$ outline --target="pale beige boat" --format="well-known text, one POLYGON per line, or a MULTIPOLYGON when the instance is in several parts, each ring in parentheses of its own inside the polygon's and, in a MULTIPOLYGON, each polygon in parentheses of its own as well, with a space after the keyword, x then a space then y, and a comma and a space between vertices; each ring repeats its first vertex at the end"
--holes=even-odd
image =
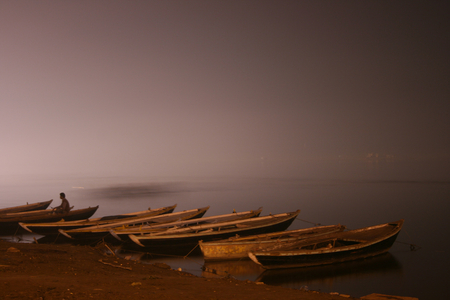
POLYGON ((248 252, 260 250, 280 244, 284 243, 297 241, 308 238, 316 237, 327 234, 343 231, 346 226, 338 225, 330 225, 328 226, 322 226, 303 229, 284 231, 265 234, 256 235, 241 237, 231 237, 227 239, 216 241, 206 242, 200 241, 199 244, 205 260, 211 261, 216 260, 225 260, 248 259, 248 252))

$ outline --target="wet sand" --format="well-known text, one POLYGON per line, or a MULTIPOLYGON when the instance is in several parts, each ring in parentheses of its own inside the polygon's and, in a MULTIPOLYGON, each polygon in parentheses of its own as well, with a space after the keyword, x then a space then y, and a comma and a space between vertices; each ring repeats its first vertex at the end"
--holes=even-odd
POLYGON ((138 261, 123 259, 111 254, 106 254, 102 246, 93 247, 87 246, 17 243, 13 243, 0 239, 0 281, 1 285, 0 294, 0 299, 104 299, 112 300, 125 299, 203 299, 303 299, 307 300, 350 299, 360 299, 344 295, 323 293, 285 288, 247 281, 242 281, 227 277, 219 278, 206 278, 198 277, 180 270, 173 270, 166 264, 144 264, 138 261))

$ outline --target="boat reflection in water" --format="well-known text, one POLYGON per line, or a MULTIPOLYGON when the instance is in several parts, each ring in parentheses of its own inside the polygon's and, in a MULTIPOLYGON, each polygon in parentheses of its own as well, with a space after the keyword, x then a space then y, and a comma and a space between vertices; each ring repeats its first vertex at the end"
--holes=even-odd
POLYGON ((319 285, 333 287, 335 282, 340 282, 351 281, 356 278, 361 281, 365 277, 369 280, 377 276, 384 276, 389 275, 402 276, 402 266, 398 260, 390 253, 386 253, 371 258, 329 265, 311 267, 287 269, 280 269, 266 270, 255 280, 269 285, 273 285, 299 289, 305 286, 313 287, 319 285))
POLYGON ((194 251, 187 256, 183 257, 184 256, 175 255, 167 254, 169 255, 154 254, 146 252, 132 250, 119 246, 110 247, 113 251, 115 255, 121 258, 128 260, 138 260, 144 264, 158 264, 162 263, 168 265, 171 269, 177 270, 180 268, 185 272, 187 272, 197 276, 202 276, 202 272, 201 267, 203 264, 203 256, 201 256, 201 252, 199 251, 200 254, 195 254, 194 251))
POLYGON ((202 268, 202 277, 208 278, 221 277, 225 277, 229 276, 241 280, 250 280, 255 281, 258 277, 264 270, 261 266, 248 259, 243 260, 213 261, 205 261, 205 262, 202 268))
POLYGON ((138 260, 145 264, 150 264, 165 263, 175 270, 179 268, 194 275, 209 278, 215 278, 232 277, 241 280, 248 280, 255 281, 261 274, 264 270, 263 268, 249 259, 237 260, 205 262, 201 254, 191 254, 185 257, 179 256, 153 254, 136 251, 132 251, 118 247, 114 247, 113 250, 115 255, 128 260, 138 260))
MULTIPOLYGON (((190 255, 186 257, 176 256, 165 256, 157 255, 135 251, 130 251, 116 247, 114 252, 118 256, 130 260, 139 260, 143 263, 153 264, 158 263, 164 263, 168 265, 173 269, 181 269, 194 275, 209 278, 231 277, 240 280, 249 280, 259 282, 263 282, 268 285, 280 286, 297 289, 303 288, 306 286, 313 290, 319 290, 326 292, 325 287, 330 288, 330 291, 334 291, 338 285, 344 285, 347 283, 355 289, 354 284, 356 278, 359 282, 365 279, 370 282, 375 278, 390 276, 398 277, 403 275, 402 266, 398 260, 389 252, 371 258, 330 265, 300 268, 266 270, 249 259, 222 261, 204 261, 203 255, 190 255)), ((357 294, 359 291, 355 291, 351 295, 357 294)))

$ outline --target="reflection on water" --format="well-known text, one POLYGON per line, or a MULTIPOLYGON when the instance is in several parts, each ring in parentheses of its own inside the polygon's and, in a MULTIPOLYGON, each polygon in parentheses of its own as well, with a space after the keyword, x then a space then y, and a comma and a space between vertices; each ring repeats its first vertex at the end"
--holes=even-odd
POLYGON ((214 261, 210 262, 205 260, 202 270, 202 276, 210 278, 211 277, 225 277, 230 276, 242 280, 248 279, 251 280, 255 280, 259 274, 261 274, 264 270, 261 266, 248 259, 243 260, 229 261, 214 261))
POLYGON ((101 239, 95 240, 94 241, 90 240, 85 241, 80 239, 73 240, 61 234, 57 234, 59 235, 40 236, 36 239, 36 243, 45 244, 66 244, 87 245, 92 245, 96 244, 101 241, 101 239))
POLYGON ((173 269, 183 268, 182 269, 195 275, 209 278, 220 277, 232 277, 241 280, 256 280, 264 270, 264 269, 249 259, 232 261, 205 262, 202 255, 197 252, 193 252, 186 256, 163 255, 147 253, 138 251, 133 251, 119 246, 117 247, 111 247, 116 255, 122 258, 130 260, 138 260, 146 264, 164 263, 168 265, 173 269))
POLYGON ((4 235, 0 236, 1 239, 4 240, 11 242, 18 243, 33 243, 37 240, 43 236, 41 236, 36 234, 24 233, 19 233, 21 234, 9 235, 4 235))
POLYGON ((226 277, 232 277, 241 280, 249 280, 263 282, 269 285, 277 285, 286 287, 299 289, 305 286, 333 286, 334 282, 356 279, 359 280, 369 279, 374 277, 393 276, 403 276, 402 264, 390 253, 386 253, 372 258, 331 265, 304 268, 272 270, 266 270, 249 259, 222 261, 204 261, 202 256, 196 255, 192 255, 184 257, 165 255, 157 255, 136 251, 131 251, 118 247, 113 249, 117 256, 130 260, 139 260, 144 263, 152 264, 157 263, 165 263, 175 269, 181 268, 195 275, 209 278, 226 277))
POLYGON ((188 272, 192 274, 197 276, 201 276, 201 268, 203 264, 203 257, 200 255, 190 255, 183 257, 184 256, 165 255, 153 254, 145 252, 132 250, 119 246, 111 247, 110 246, 116 256, 129 260, 138 260, 142 263, 147 264, 158 264, 163 263, 169 265, 173 269, 177 269, 181 268, 183 271, 188 272))
POLYGON ((266 270, 259 276, 257 280, 271 285, 279 285, 294 288, 301 286, 317 284, 323 284, 330 285, 334 281, 356 278, 360 280, 366 277, 390 275, 394 274, 398 276, 402 276, 402 266, 398 260, 388 252, 378 256, 362 260, 353 261, 331 265, 303 268, 272 270, 266 270))

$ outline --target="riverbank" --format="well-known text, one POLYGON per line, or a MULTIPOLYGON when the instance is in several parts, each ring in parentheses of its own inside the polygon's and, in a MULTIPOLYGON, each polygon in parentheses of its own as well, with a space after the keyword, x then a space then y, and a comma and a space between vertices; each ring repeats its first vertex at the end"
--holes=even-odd
POLYGON ((108 255, 99 247, 92 248, 88 246, 12 243, 0 239, 0 280, 2 287, 0 291, 0 299, 40 299, 44 300, 59 299, 106 299, 110 300, 127 299, 227 299, 235 298, 244 299, 293 299, 316 300, 359 299, 344 295, 333 294, 291 289, 246 281, 241 281, 231 278, 201 278, 185 272, 171 269, 166 264, 144 264, 137 261, 122 259, 112 255, 108 255))

